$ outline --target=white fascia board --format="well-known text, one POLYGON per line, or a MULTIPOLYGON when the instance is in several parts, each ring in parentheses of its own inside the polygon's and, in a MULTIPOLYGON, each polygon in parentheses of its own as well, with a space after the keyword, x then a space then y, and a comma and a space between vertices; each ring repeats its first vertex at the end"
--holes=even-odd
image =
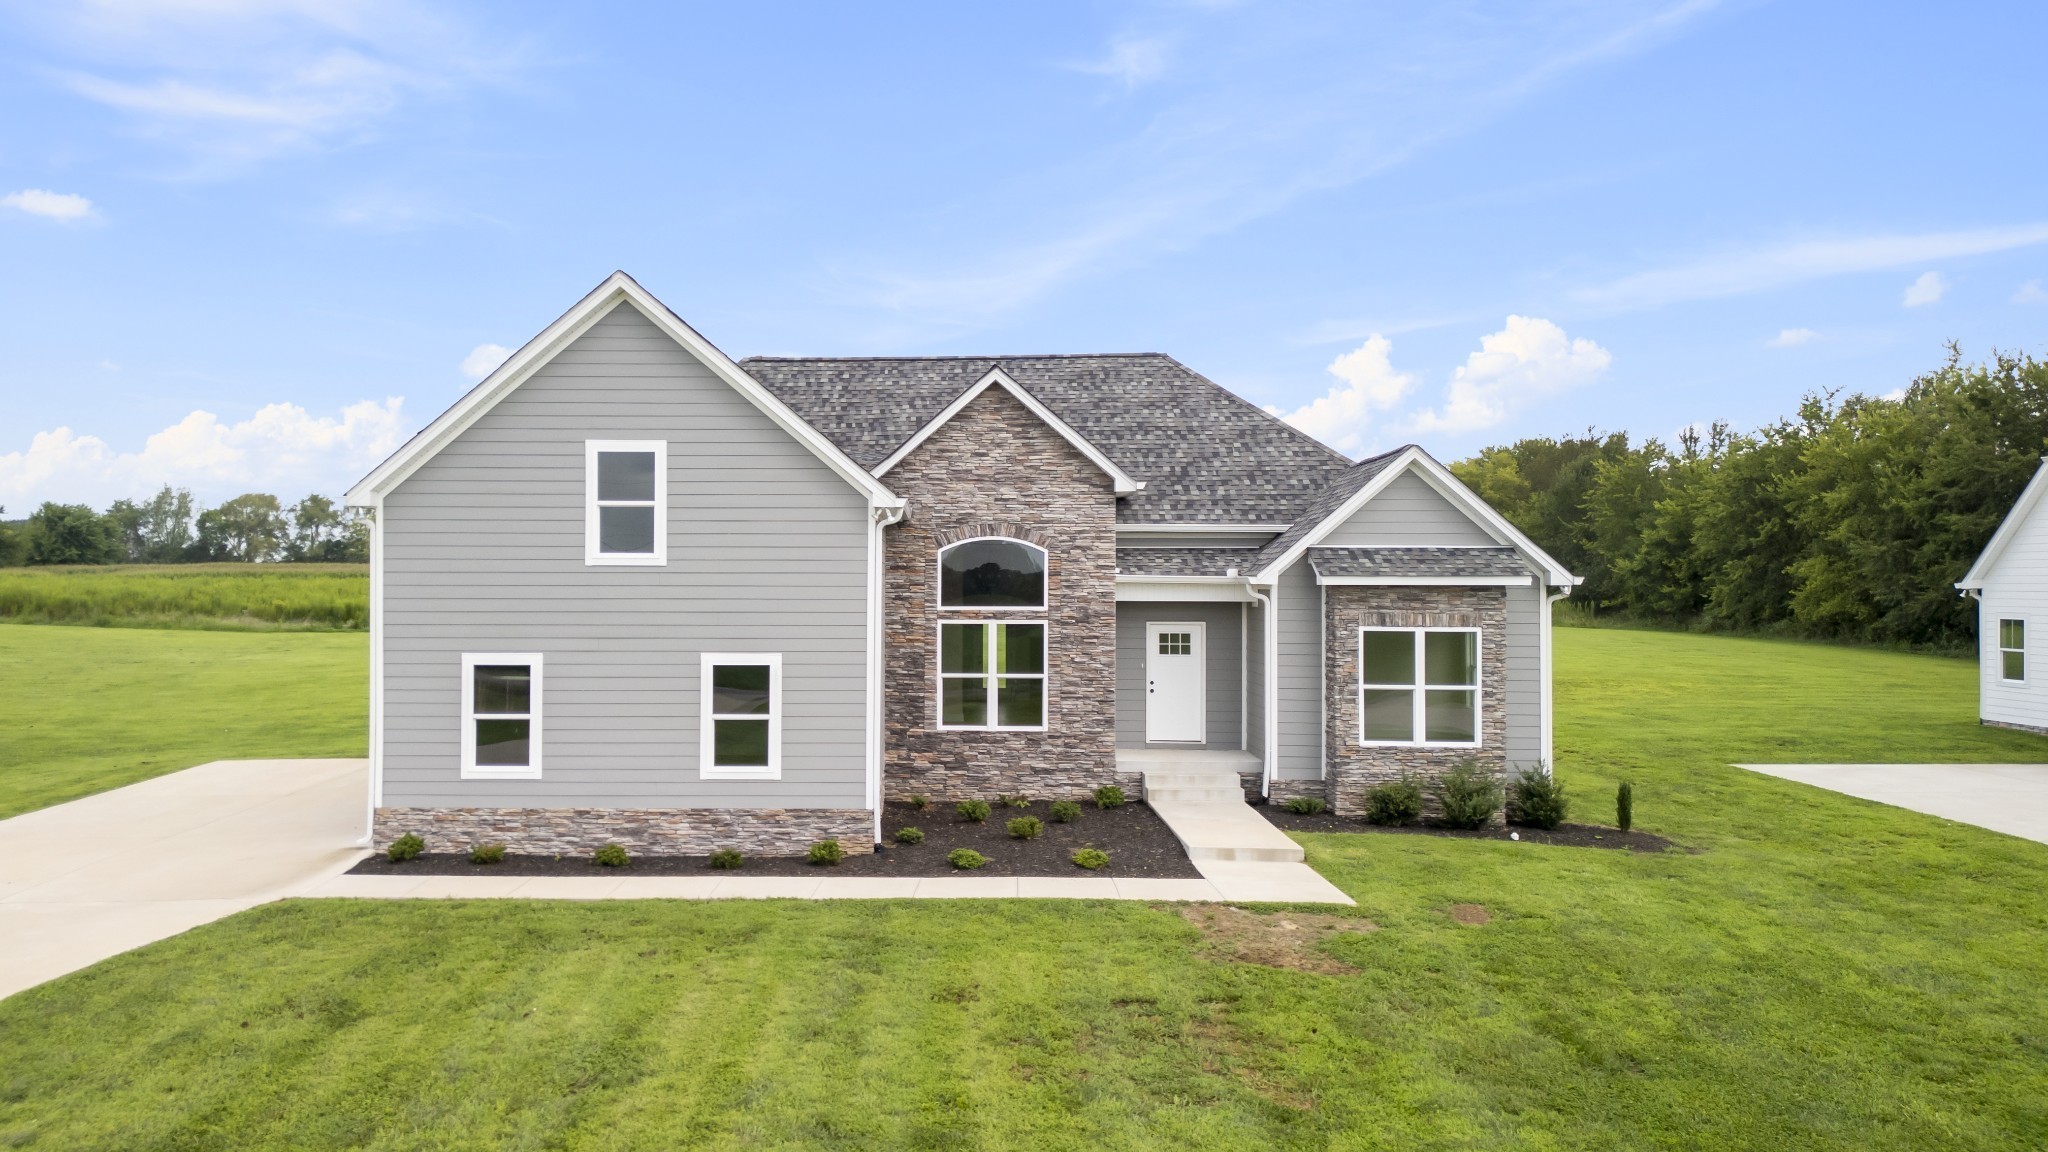
POLYGON ((862 468, 623 271, 616 271, 544 330, 521 347, 498 368, 348 491, 344 502, 351 507, 367 507, 414 472, 618 305, 627 302, 868 498, 872 508, 902 508, 905 502, 862 468))
POLYGON ((1954 585, 1962 591, 1982 591, 1997 560, 2037 505, 2048 485, 2048 458, 2044 460, 1964 578, 1954 585))
POLYGON ((873 475, 878 478, 885 475, 927 439, 991 386, 1001 386, 1022 404, 1112 479, 1115 495, 1131 495, 1141 490, 1145 484, 1131 477, 1084 437, 1014 381, 1000 368, 994 368, 963 393, 887 457, 874 471, 873 475))
POLYGON ((1244 577, 1190 577, 1121 575, 1115 577, 1115 601, 1120 602, 1206 602, 1248 603, 1254 602, 1244 577))
POLYGON ((1528 586, 1534 581, 1534 576, 1485 576, 1469 577, 1447 576, 1325 576, 1317 573, 1317 584, 1327 586, 1424 586, 1507 587, 1528 586))

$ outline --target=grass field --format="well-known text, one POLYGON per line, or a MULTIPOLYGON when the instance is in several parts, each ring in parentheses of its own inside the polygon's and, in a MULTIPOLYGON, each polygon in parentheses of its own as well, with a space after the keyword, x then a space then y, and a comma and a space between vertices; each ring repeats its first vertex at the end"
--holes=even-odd
POLYGON ((180 564, 61 567, 0 568, 0 621, 150 628, 196 628, 222 630, 362 630, 368 626, 368 567, 352 564, 180 564))
POLYGON ((243 633, 0 625, 0 818, 216 759, 285 756, 357 756, 366 755, 367 635, 360 633, 243 633))
POLYGON ((1660 855, 1395 836, 1308 836, 1312 862, 1358 899, 1379 930, 1320 945, 1359 971, 1333 976, 1220 960, 1173 910, 1120 903, 287 903, 214 924, 0 1002, 0 1141, 42 1148, 1015 1148, 2010 1149, 2048 1146, 2048 848, 1727 768, 1728 760, 2048 760, 2042 740, 1975 725, 1970 664, 1932 657, 1679 634, 1559 631, 1559 771, 1589 818, 1604 818, 1615 779, 1637 783, 1639 824, 1693 849, 1660 855), (1484 904, 1492 922, 1465 926, 1446 915, 1451 903, 1484 904))

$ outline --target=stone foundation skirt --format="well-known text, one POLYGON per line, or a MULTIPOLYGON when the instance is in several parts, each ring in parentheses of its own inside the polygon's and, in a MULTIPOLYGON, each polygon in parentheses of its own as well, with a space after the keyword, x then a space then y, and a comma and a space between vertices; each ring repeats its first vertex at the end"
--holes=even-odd
POLYGON ((846 854, 865 854, 873 850, 874 817, 865 809, 766 809, 698 808, 634 809, 596 808, 378 808, 375 817, 374 844, 380 852, 407 832, 421 836, 429 853, 465 852, 476 843, 499 842, 512 854, 551 855, 584 855, 607 843, 617 843, 633 854, 700 856, 728 847, 753 856, 801 856, 817 841, 837 838, 846 854))

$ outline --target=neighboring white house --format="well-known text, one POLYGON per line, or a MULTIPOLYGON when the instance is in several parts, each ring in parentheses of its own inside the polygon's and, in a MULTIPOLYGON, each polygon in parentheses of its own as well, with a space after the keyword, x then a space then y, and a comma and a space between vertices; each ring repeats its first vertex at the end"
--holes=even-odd
POLYGON ((2037 657, 2029 646, 2030 639, 2048 637, 2048 514, 2043 513, 2043 494, 2048 491, 2048 463, 2044 461, 1967 575, 1955 586, 1978 600, 1980 660, 1980 720, 1987 724, 2048 733, 2048 651, 2037 657))

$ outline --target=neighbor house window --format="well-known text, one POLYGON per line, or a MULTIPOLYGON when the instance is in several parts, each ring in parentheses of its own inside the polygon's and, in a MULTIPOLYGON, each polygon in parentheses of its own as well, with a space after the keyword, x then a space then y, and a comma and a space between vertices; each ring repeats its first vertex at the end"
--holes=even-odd
POLYGON ((592 565, 660 565, 666 563, 666 441, 586 441, 586 563, 592 565))
POLYGON ((779 779, 782 711, 781 654, 706 654, 702 655, 701 682, 700 776, 715 779, 779 779))
POLYGON ((2025 624, 2023 620, 2003 619, 1999 621, 1999 642, 2002 679, 2010 681, 2025 681, 2025 624))
POLYGON ((940 623, 940 723, 942 728, 1005 729, 1039 729, 1044 727, 1046 686, 1046 624, 1001 621, 945 622, 940 623))
POLYGON ((1360 726, 1362 743, 1476 746, 1479 742, 1480 679, 1479 632, 1475 629, 1417 629, 1365 628, 1360 633, 1360 726))
POLYGON ((542 761, 542 656, 535 653, 475 653, 462 655, 462 708, 461 775, 466 778, 540 778, 542 761))
POLYGON ((988 538, 971 540, 949 546, 940 553, 940 607, 946 608, 1045 610, 1046 604, 1046 553, 1039 547, 1012 539, 988 538))

